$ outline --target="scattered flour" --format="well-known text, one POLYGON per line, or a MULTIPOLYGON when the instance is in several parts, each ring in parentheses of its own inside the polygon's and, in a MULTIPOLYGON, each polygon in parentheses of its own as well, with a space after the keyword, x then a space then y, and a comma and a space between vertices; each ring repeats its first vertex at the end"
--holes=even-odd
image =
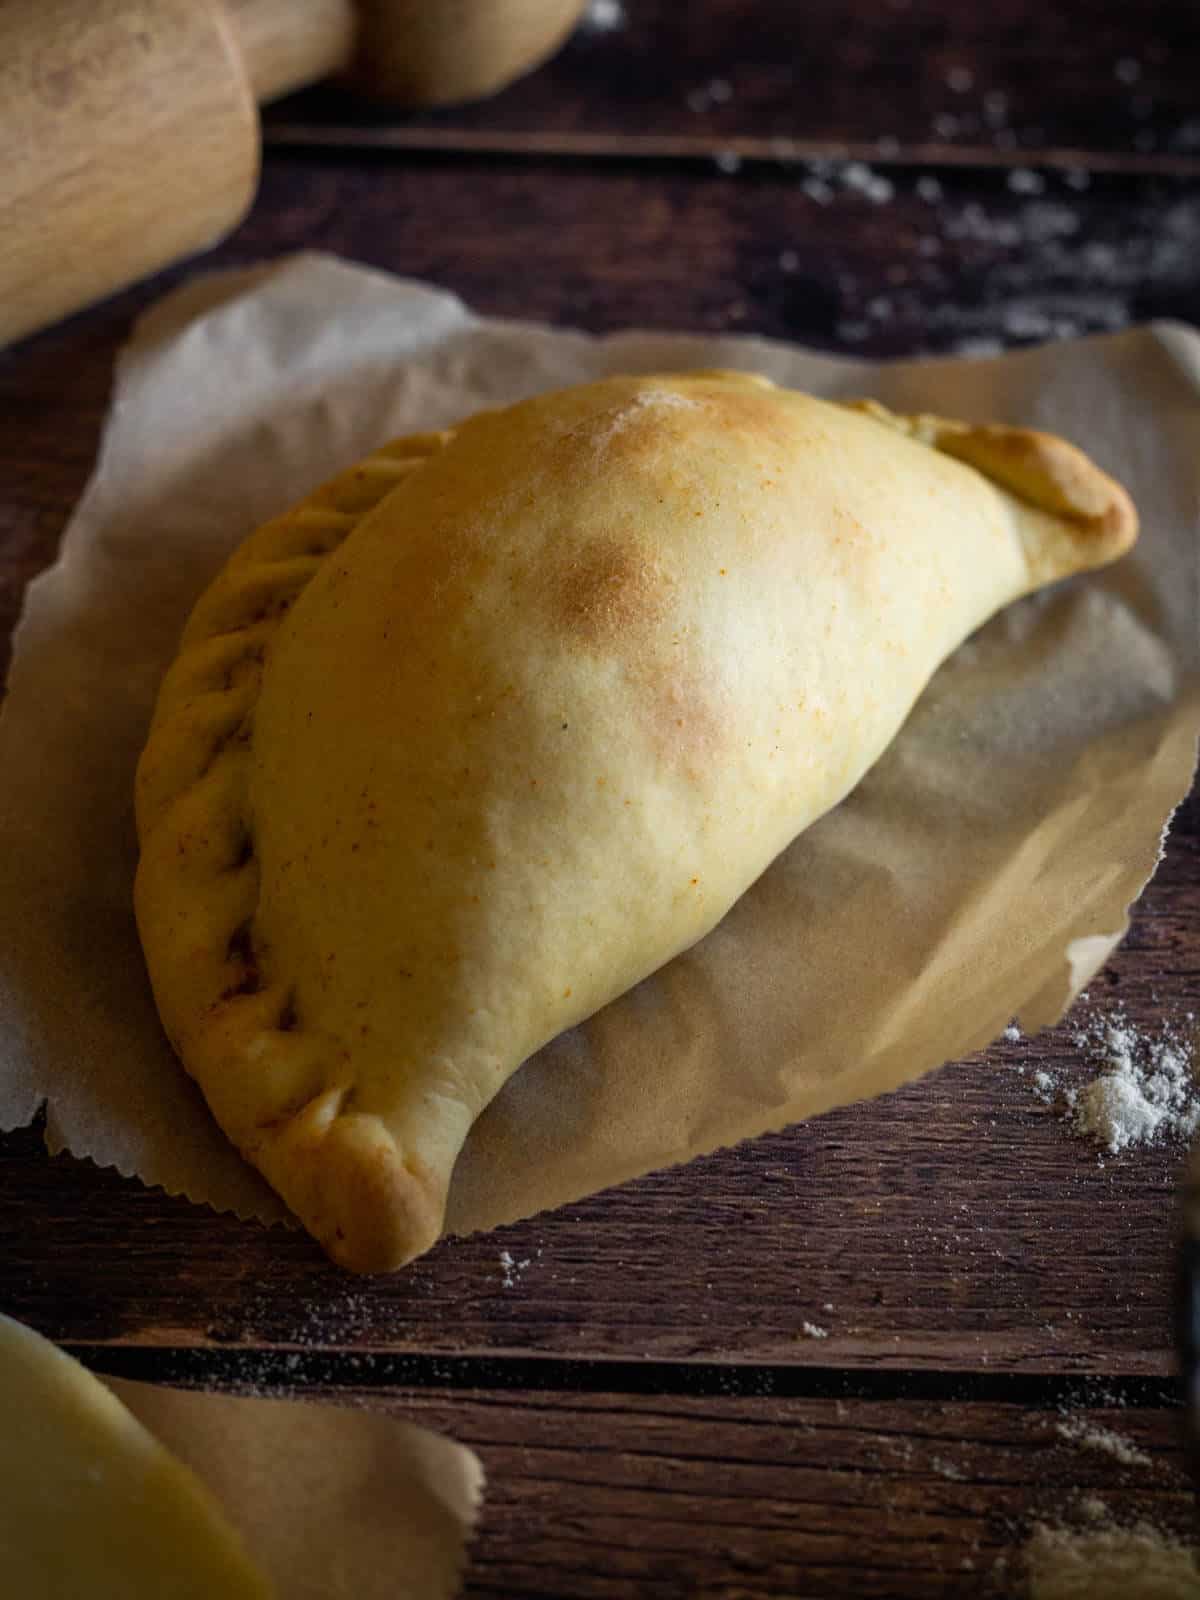
POLYGON ((1058 1080, 1043 1068, 1034 1072, 1033 1081, 1035 1092, 1042 1101, 1047 1104, 1052 1103, 1058 1091, 1058 1080))
POLYGON ((1124 1529, 1113 1523, 1103 1502, 1089 1501, 1087 1514, 1090 1526, 1084 1530, 1036 1524, 1023 1550, 1030 1600, 1200 1600, 1200 1570, 1193 1549, 1144 1521, 1124 1529))
POLYGON ((694 114, 702 114, 716 105, 729 103, 733 96, 733 88, 729 81, 723 78, 713 78, 706 84, 689 92, 687 96, 688 107, 694 114))
POLYGON ((1009 104, 1007 95, 1001 91, 991 91, 984 95, 982 104, 984 119, 988 127, 993 130, 1006 130, 1009 104))
POLYGON ((1008 1042, 1018 1042, 1023 1036, 1020 1028, 1016 1023, 1012 1023, 1004 1029, 1003 1038, 1008 1042))
POLYGON ((1154 1466, 1152 1458, 1123 1436, 1114 1431, 1088 1422, 1083 1418, 1072 1418, 1056 1424, 1056 1431, 1061 1438, 1080 1447, 1108 1455, 1122 1465, 1146 1467, 1154 1466))
POLYGON ((841 179, 846 189, 859 193, 874 204, 881 204, 891 200, 894 195, 894 185, 888 178, 876 173, 866 163, 852 161, 845 164, 841 173, 841 179))
MULTIPOLYGON (((1057 1073, 1039 1067, 1030 1074, 1033 1091, 1044 1105, 1056 1105, 1077 1133, 1099 1145, 1104 1153, 1115 1155, 1130 1147, 1190 1139, 1200 1128, 1200 1084, 1196 1072, 1195 1044, 1180 1032, 1180 1024, 1167 1020, 1156 1033, 1138 1031, 1121 1010, 1110 1016, 1088 1016, 1072 1035, 1072 1042, 1085 1054, 1087 1081, 1071 1083, 1057 1073)), ((1190 1030, 1196 1020, 1190 1011, 1182 1018, 1182 1026, 1190 1030)))
MULTIPOLYGON (((925 206, 911 272, 913 286, 895 298, 892 322, 925 332, 929 346, 972 355, 994 353, 1001 345, 1052 340, 1122 330, 1144 313, 1145 304, 1179 296, 1191 281, 1200 247, 1200 194, 1178 190, 1168 199, 1147 200, 1130 227, 1120 229, 1096 206, 1083 207, 1077 196, 1093 182, 1083 166, 1040 171, 1018 166, 1002 199, 956 199, 953 184, 927 173, 917 177, 913 191, 925 206), (981 271, 976 292, 931 296, 931 291, 951 288, 943 261, 954 259, 956 273, 981 271)), ((881 205, 893 197, 894 183, 864 163, 810 161, 800 186, 819 205, 830 205, 844 192, 881 205)), ((880 328, 848 297, 837 330, 839 338, 854 344, 869 338, 880 328)), ((1200 145, 1200 119, 1196 119, 1197 149, 1200 145)))
POLYGON ((1017 167, 1008 174, 1007 186, 1014 193, 1025 195, 1041 194, 1045 188, 1045 180, 1041 174, 1031 169, 1017 167))
POLYGON ((823 205, 832 202, 839 188, 847 194, 859 196, 876 205, 883 205, 895 197, 895 186, 891 179, 876 171, 868 164, 859 160, 841 160, 830 158, 816 158, 806 163, 806 175, 801 181, 801 188, 808 197, 823 205))
POLYGON ((603 33, 616 31, 625 25, 626 19, 622 0, 590 0, 582 20, 583 27, 592 32, 603 33))
POLYGON ((498 1258, 503 1274, 503 1288, 509 1289, 515 1286, 519 1281, 520 1273, 530 1265, 530 1257, 519 1261, 512 1256, 511 1252, 506 1249, 501 1251, 498 1258))
POLYGON ((1072 1107, 1076 1129, 1113 1155, 1132 1145, 1151 1144, 1169 1138, 1190 1138, 1200 1127, 1200 1089, 1193 1070, 1193 1047, 1166 1024, 1157 1038, 1138 1033, 1122 1014, 1110 1019, 1094 1019, 1075 1035, 1075 1042, 1101 1061, 1102 1071, 1076 1093, 1072 1107))
POLYGON ((802 1321, 800 1330, 801 1336, 810 1339, 825 1339, 829 1337, 829 1330, 809 1321, 802 1321))
POLYGON ((598 457, 626 429, 645 419, 644 414, 649 411, 697 409, 698 402, 677 391, 655 388, 646 388, 634 394, 628 401, 597 414, 584 425, 591 434, 591 447, 598 457))
POLYGON ((742 164, 741 157, 733 150, 718 150, 714 156, 714 161, 718 169, 723 173, 731 175, 739 171, 742 164))

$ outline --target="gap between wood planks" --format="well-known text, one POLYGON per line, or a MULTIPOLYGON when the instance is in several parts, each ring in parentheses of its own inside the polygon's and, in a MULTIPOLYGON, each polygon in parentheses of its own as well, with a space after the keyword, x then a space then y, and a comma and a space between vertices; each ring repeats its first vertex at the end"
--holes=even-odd
POLYGON ((1100 151, 1063 147, 999 150, 991 146, 922 142, 902 145, 882 155, 876 142, 797 139, 789 136, 636 135, 556 132, 513 133, 507 131, 279 120, 263 123, 264 146, 279 149, 315 149, 430 154, 493 154, 542 160, 691 161, 712 164, 718 156, 733 155, 744 163, 778 164, 826 161, 856 161, 892 171, 913 167, 981 168, 1000 171, 1021 167, 1074 169, 1133 176, 1200 176, 1200 157, 1158 153, 1100 151))
POLYGON ((1140 1375, 1022 1374, 957 1370, 861 1369, 745 1363, 734 1364, 527 1357, 435 1356, 374 1351, 309 1351, 284 1347, 227 1349, 174 1347, 136 1348, 102 1343, 67 1341, 63 1347, 87 1366, 105 1374, 135 1380, 224 1389, 280 1387, 289 1390, 407 1388, 707 1397, 990 1403, 1051 1409, 1112 1403, 1135 1409, 1175 1409, 1179 1403, 1178 1380, 1140 1375))

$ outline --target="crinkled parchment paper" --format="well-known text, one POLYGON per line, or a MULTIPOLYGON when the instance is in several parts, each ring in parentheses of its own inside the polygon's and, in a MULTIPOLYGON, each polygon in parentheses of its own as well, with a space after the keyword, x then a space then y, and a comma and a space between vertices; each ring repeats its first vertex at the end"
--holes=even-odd
POLYGON ((0 1126, 19 1125, 47 1102, 49 1143, 216 1206, 272 1220, 282 1208, 222 1138, 160 1035, 129 908, 135 856, 131 780, 159 678, 195 596, 245 533, 393 434, 445 425, 479 407, 611 372, 733 365, 829 396, 874 394, 891 407, 1030 424, 1070 436, 1130 487, 1145 528, 1135 553, 1111 571, 1070 581, 1012 607, 977 634, 939 672, 893 746, 851 797, 786 851, 705 941, 524 1065, 475 1127, 454 1176, 448 1228, 483 1229, 893 1086, 988 1043, 1016 1014, 1029 1032, 1057 1018, 1123 935, 1127 909, 1154 868, 1165 821, 1189 786, 1200 719, 1197 582, 1200 469, 1200 337, 1169 325, 986 360, 868 366, 752 339, 629 335, 607 338, 480 320, 448 294, 308 254, 269 269, 198 281, 153 311, 123 358, 98 469, 67 531, 59 564, 30 589, 0 729, 0 1126))
POLYGON ((429 1431, 382 1414, 324 1404, 197 1393, 115 1379, 103 1380, 157 1438, 200 1477, 215 1496, 259 1569, 271 1579, 281 1600, 327 1600, 336 1595, 362 1600, 451 1600, 459 1591, 467 1541, 474 1523, 482 1487, 482 1469, 472 1451, 429 1431))

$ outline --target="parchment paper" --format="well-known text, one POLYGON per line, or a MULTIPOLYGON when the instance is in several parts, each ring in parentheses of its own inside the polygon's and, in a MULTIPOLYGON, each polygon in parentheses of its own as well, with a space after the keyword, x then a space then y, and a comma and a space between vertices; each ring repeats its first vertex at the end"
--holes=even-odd
POLYGON ((468 1449, 429 1431, 381 1414, 325 1404, 198 1393, 107 1378, 103 1381, 159 1440, 197 1474, 217 1498, 259 1569, 273 1581, 280 1600, 328 1600, 337 1595, 362 1600, 448 1600, 459 1592, 466 1545, 476 1517, 484 1477, 478 1459, 468 1449))
POLYGON ((307 254, 269 269, 200 281, 171 297, 144 321, 123 360, 96 474, 68 528, 59 565, 31 586, 0 730, 0 1126, 17 1126, 48 1101, 48 1143, 222 1208, 275 1220, 282 1208, 222 1139, 158 1029, 129 907, 135 852, 130 785, 160 676, 195 596, 245 533, 394 433, 445 425, 479 407, 610 372, 720 366, 750 368, 826 396, 872 393, 894 408, 1030 424, 1068 435, 1128 484, 1145 529, 1133 558, 1020 603, 982 630, 938 673, 897 741, 850 798, 792 845, 704 942, 526 1064, 476 1125, 454 1175, 448 1229, 481 1230, 895 1085, 988 1043, 1016 1014, 1028 1032, 1055 1021, 1123 936, 1127 908, 1155 866, 1164 824, 1189 785, 1200 718, 1197 575, 1200 474, 1200 338, 1170 324, 978 362, 944 361, 873 367, 757 340, 628 334, 607 339, 478 319, 448 294, 307 254))

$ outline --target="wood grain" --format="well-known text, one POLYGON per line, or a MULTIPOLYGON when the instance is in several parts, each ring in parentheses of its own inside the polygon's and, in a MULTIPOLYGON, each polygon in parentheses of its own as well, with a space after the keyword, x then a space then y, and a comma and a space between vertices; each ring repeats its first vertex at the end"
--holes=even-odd
POLYGON ((619 141, 629 151, 654 148, 646 142, 683 137, 726 148, 740 140, 793 140, 873 151, 884 161, 935 145, 979 159, 995 154, 1005 160, 1054 147, 1098 156, 1196 156, 1200 151, 1195 81, 1200 65, 1200 31, 1188 0, 1154 0, 1135 8, 1114 0, 1076 0, 1068 7, 1049 7, 1025 0, 967 7, 953 0, 894 0, 850 9, 833 1, 713 0, 685 7, 668 0, 621 0, 616 28, 585 24, 545 68, 488 102, 405 118, 369 111, 357 100, 325 90, 281 104, 267 115, 268 139, 301 127, 390 125, 452 143, 469 134, 580 145, 619 141))
POLYGON ((1159 1407, 1131 1408, 1114 1395, 1108 1402, 1041 1408, 982 1403, 781 1398, 772 1395, 634 1396, 617 1391, 584 1394, 382 1387, 366 1376, 334 1392, 306 1385, 302 1393, 380 1408, 449 1433, 478 1452, 487 1472, 487 1494, 464 1593, 477 1600, 514 1596, 577 1600, 623 1595, 673 1600, 699 1595, 774 1600, 783 1595, 815 1600, 906 1600, 1024 1594, 1022 1547, 1035 1523, 1086 1526, 1080 1503, 1099 1499, 1116 1524, 1143 1522, 1187 1538, 1193 1530, 1193 1497, 1180 1446, 1177 1414, 1159 1407), (1060 1434, 1062 1426, 1106 1430, 1144 1458, 1131 1464, 1060 1434))
POLYGON ((695 1595, 884 1597, 977 1596, 991 1586, 1012 1592, 1022 1564, 1019 1549, 1031 1523, 1069 1515, 1081 1494, 1096 1495, 1117 1514, 1189 1533, 1192 1497, 1178 1452, 1177 1417, 1161 1411, 1087 1410, 1085 1419, 1134 1441, 1154 1465, 1123 1470, 1112 1459, 1066 1444, 1057 1433, 1060 1414, 987 1406, 756 1401, 630 1401, 614 1396, 548 1404, 538 1397, 466 1404, 431 1394, 407 1403, 408 1415, 451 1428, 481 1453, 493 1487, 474 1555, 467 1595, 599 1596, 620 1593, 667 1597, 695 1595))
POLYGON ((469 1596, 537 1595, 569 1600, 624 1594, 668 1600, 701 1594, 777 1600, 780 1595, 895 1600, 1021 1592, 1022 1544, 1032 1523, 1070 1517, 1081 1496, 1097 1496, 1119 1517, 1191 1534, 1192 1498, 1177 1450, 1176 1418, 1168 1412, 1086 1412, 1088 1420, 1136 1441, 1154 1465, 1130 1471, 1105 1457, 1066 1444, 1056 1432, 1059 1415, 1006 1407, 821 1402, 629 1400, 619 1396, 559 1400, 487 1398, 470 1403, 429 1394, 406 1403, 406 1415, 450 1429, 482 1454, 491 1487, 465 1593, 469 1596))
POLYGON ((211 242, 238 222, 253 198, 259 155, 258 118, 227 20, 215 0, 96 0, 85 10, 41 0, 9 0, 0 10, 0 118, 5 154, 0 176, 0 346, 211 242))

